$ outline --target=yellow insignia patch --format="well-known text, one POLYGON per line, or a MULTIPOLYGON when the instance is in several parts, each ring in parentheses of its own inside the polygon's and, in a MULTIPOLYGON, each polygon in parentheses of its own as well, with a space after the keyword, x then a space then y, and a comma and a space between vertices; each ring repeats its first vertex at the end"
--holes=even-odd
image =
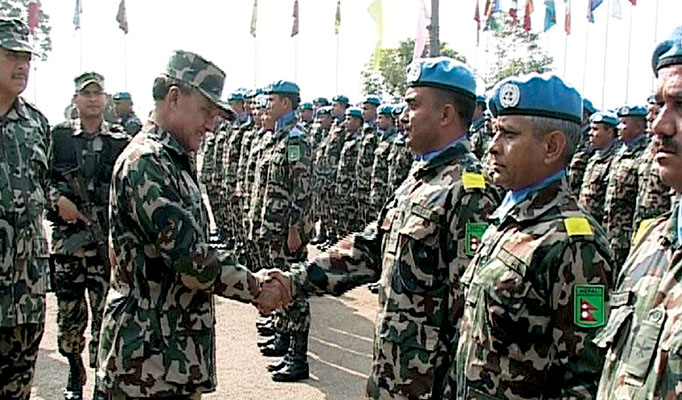
POLYGON ((592 229, 587 218, 583 217, 570 217, 564 219, 566 230, 569 236, 582 235, 593 235, 592 229))
POLYGON ((639 226, 635 234, 633 235, 632 242, 633 245, 639 242, 651 224, 655 219, 651 218, 653 219, 646 219, 641 221, 639 226))
POLYGON ((485 182, 485 178, 483 174, 477 173, 467 172, 463 172, 461 179, 463 185, 465 189, 473 189, 477 188, 484 189, 486 184, 485 182))

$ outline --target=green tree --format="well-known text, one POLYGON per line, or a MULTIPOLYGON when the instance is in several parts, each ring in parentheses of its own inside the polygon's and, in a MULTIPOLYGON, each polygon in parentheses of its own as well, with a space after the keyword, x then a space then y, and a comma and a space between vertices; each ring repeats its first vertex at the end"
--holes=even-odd
POLYGON ((540 73, 550 71, 554 59, 539 46, 539 33, 526 33, 520 21, 512 25, 512 19, 505 13, 501 13, 496 18, 502 21, 491 29, 494 45, 493 62, 489 64, 483 78, 487 89, 491 88, 494 84, 503 79, 510 76, 536 72, 540 73))
MULTIPOLYGON (((401 99, 407 89, 406 78, 406 69, 412 59, 415 43, 414 39, 409 39, 400 42, 398 48, 381 49, 379 54, 380 58, 379 66, 377 71, 372 69, 373 61, 372 57, 365 65, 365 67, 361 73, 364 94, 374 94, 391 97, 395 101, 401 99)), ((441 55, 450 57, 466 63, 466 58, 456 51, 448 48, 446 43, 442 42, 440 45, 440 51, 441 55)))
MULTIPOLYGON (((52 44, 50 36, 51 28, 48 15, 44 13, 41 6, 38 17, 38 25, 35 31, 35 35, 32 39, 33 43, 39 51, 41 60, 45 61, 49 52, 52 50, 52 44)), ((0 0, 0 15, 13 18, 18 18, 26 22, 28 21, 28 6, 31 0, 0 0)))

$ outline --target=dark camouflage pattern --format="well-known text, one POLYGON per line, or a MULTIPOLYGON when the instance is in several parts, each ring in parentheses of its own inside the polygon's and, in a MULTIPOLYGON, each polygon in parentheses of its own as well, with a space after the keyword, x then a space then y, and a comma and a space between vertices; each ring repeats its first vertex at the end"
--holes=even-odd
POLYGON ((358 208, 356 178, 356 167, 359 149, 363 138, 362 132, 359 128, 357 131, 353 132, 346 131, 341 151, 339 157, 334 188, 334 211, 338 217, 336 222, 339 226, 340 236, 343 236, 354 231, 362 229, 364 222, 358 208))
POLYGON ((0 327, 0 353, 5 361, 0 362, 0 398, 7 399, 30 400, 31 388, 35 365, 39 349, 39 345, 44 332, 44 324, 40 323, 30 323, 18 325, 14 327, 0 327))
POLYGON ((462 295, 459 279, 471 257, 466 241, 468 226, 473 223, 483 223, 497 205, 497 200, 481 179, 481 165, 469 149, 468 141, 464 140, 447 149, 430 161, 416 163, 410 175, 376 220, 362 231, 347 237, 309 263, 293 266, 291 274, 294 293, 299 296, 327 293, 337 295, 364 283, 380 280, 379 301, 380 307, 376 322, 373 363, 367 387, 367 396, 371 398, 390 398, 440 399, 444 374, 453 361, 451 349, 457 338, 457 325, 462 307, 462 295), (462 180, 464 174, 478 179, 462 180))
POLYGON ((35 53, 35 51, 31 45, 29 37, 30 32, 28 27, 22 20, 15 18, 8 18, 2 17, 0 20, 0 47, 6 49, 14 51, 35 53))
POLYGON ((390 187, 388 180, 389 170, 389 161, 388 157, 396 135, 396 128, 392 126, 384 132, 378 131, 378 143, 374 153, 374 158, 372 166, 370 190, 370 202, 374 213, 378 214, 386 201, 392 193, 390 187))
POLYGON ((579 285, 596 285, 606 292, 611 288, 613 265, 612 256, 605 233, 596 222, 579 208, 569 190, 566 178, 558 181, 532 193, 508 212, 506 219, 500 222, 497 213, 491 218, 493 222, 484 235, 481 247, 461 279, 464 290, 464 312, 460 327, 461 335, 457 346, 456 363, 450 371, 444 398, 463 399, 594 399, 604 357, 591 341, 597 332, 597 327, 581 328, 574 322, 574 289, 579 285), (569 217, 581 220, 581 229, 570 231, 569 217))
POLYGON ((400 187, 408 175, 411 169, 413 158, 413 156, 406 144, 405 132, 399 132, 393 142, 388 156, 389 170, 387 179, 389 187, 388 186, 389 193, 392 193, 400 187))
POLYGON ((582 207, 598 221, 602 221, 604 214, 604 201, 606 194, 609 173, 617 151, 620 147, 620 143, 614 140, 607 149, 600 151, 596 151, 589 160, 585 169, 584 175, 578 197, 578 204, 582 207))
POLYGON ((120 118, 117 123, 124 127, 127 134, 132 137, 136 134, 141 130, 143 125, 142 123, 135 113, 131 111, 131 112, 124 117, 120 118))
POLYGON ((355 191, 358 217, 361 222, 359 227, 376 218, 376 213, 370 199, 371 192, 372 172, 372 168, 374 161, 374 153, 377 146, 378 137, 375 129, 366 124, 366 126, 363 130, 362 138, 359 144, 357 158, 355 168, 355 191))
POLYGON ((579 195, 583 185, 586 168, 589 161, 594 153, 594 149, 589 144, 587 139, 583 138, 579 144, 573 156, 569 165, 568 182, 571 193, 577 198, 579 195))
POLYGON ((634 220, 633 221, 633 232, 636 232, 643 220, 656 218, 670 211, 672 206, 671 195, 671 188, 663 183, 658 172, 654 159, 656 142, 651 141, 640 157, 639 165, 637 169, 638 191, 636 199, 634 220))

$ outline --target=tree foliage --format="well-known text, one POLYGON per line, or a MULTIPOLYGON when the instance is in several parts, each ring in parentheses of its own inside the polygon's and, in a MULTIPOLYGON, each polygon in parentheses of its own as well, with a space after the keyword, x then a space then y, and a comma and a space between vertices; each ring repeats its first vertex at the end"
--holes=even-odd
MULTIPOLYGON (((414 39, 409 39, 400 42, 398 48, 380 49, 380 59, 377 72, 372 69, 373 62, 373 58, 370 59, 361 73, 364 94, 375 94, 389 97, 396 101, 402 97, 407 89, 406 78, 406 69, 412 59, 415 43, 414 39)), ((446 43, 440 43, 440 55, 451 57, 466 63, 466 58, 456 51, 448 48, 446 43)))
POLYGON ((501 23, 491 29, 494 46, 493 62, 488 65, 483 77, 487 90, 500 80, 510 76, 536 72, 540 73, 550 71, 554 59, 539 46, 539 33, 526 33, 520 21, 512 25, 512 20, 507 14, 497 17, 502 19, 501 23))
MULTIPOLYGON (((32 43, 39 51, 41 60, 45 61, 49 52, 52 50, 52 44, 50 36, 51 28, 48 15, 44 13, 41 6, 38 17, 38 25, 35 31, 35 35, 32 39, 32 43)), ((0 15, 12 18, 18 18, 26 22, 28 21, 28 6, 31 0, 0 0, 0 15)))

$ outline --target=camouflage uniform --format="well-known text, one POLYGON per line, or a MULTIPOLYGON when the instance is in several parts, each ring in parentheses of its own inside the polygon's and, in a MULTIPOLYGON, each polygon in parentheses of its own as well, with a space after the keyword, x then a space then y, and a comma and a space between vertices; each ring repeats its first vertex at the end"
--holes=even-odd
POLYGON ((384 132, 378 131, 378 143, 374 153, 374 159, 372 167, 370 193, 370 201, 374 213, 378 214, 386 201, 392 193, 389 190, 388 176, 389 166, 388 156, 391 149, 393 140, 395 139, 396 131, 395 127, 391 126, 384 132))
POLYGON ((154 124, 149 124, 133 140, 119 158, 114 168, 111 193, 110 215, 115 215, 110 227, 113 264, 111 285, 104 314, 99 361, 100 390, 119 392, 131 397, 149 397, 191 394, 214 391, 216 383, 214 294, 244 301, 252 301, 258 292, 258 281, 243 267, 235 264, 230 253, 210 248, 207 242, 208 218, 188 153, 169 132, 154 124))
POLYGON ((406 140, 405 133, 399 132, 392 144, 388 157, 389 168, 387 181, 389 186, 389 193, 393 193, 402 183, 409 174, 412 164, 413 157, 409 149, 406 144, 406 140))
POLYGON ((237 179, 237 173, 240 157, 241 146, 243 137, 249 126, 247 122, 240 125, 240 121, 235 121, 232 133, 227 140, 225 149, 223 155, 224 178, 221 186, 220 195, 223 213, 223 218, 228 228, 227 231, 230 237, 235 237, 240 229, 240 224, 237 218, 238 200, 236 195, 237 179))
POLYGON ((235 224, 234 231, 235 236, 243 245, 246 241, 246 232, 245 219, 248 215, 244 212, 244 208, 248 193, 245 187, 250 152, 257 138, 258 130, 255 126, 252 119, 243 127, 244 131, 241 143, 241 147, 238 155, 239 159, 235 176, 236 181, 234 184, 234 201, 235 203, 232 209, 234 216, 234 222, 235 224))
POLYGON ((52 211, 47 214, 53 225, 50 253, 54 260, 54 288, 58 303, 58 349, 62 355, 80 357, 85 345, 84 333, 88 322, 88 311, 86 303, 86 291, 91 315, 89 353, 90 366, 95 368, 103 308, 109 285, 110 269, 107 250, 109 184, 115 160, 131 139, 121 126, 102 122, 97 132, 90 133, 83 130, 80 119, 71 119, 55 126, 52 132, 52 151, 49 159, 50 173, 50 199, 52 211), (57 203, 62 195, 72 201, 91 223, 88 228, 82 221, 72 224, 59 218, 57 203))
POLYGON ((489 132, 485 117, 483 116, 472 122, 472 125, 469 134, 470 140, 472 144, 473 153, 480 159, 478 160, 483 160, 487 150, 490 140, 492 136, 491 132, 489 132))
POLYGON ((633 232, 636 232, 642 221, 649 219, 655 218, 668 212, 671 208, 671 189, 662 182, 654 161, 656 142, 651 141, 640 157, 639 164, 637 168, 638 191, 636 199, 635 212, 633 224, 633 232))
POLYGON ((643 135, 628 144, 623 144, 614 158, 609 176, 605 200, 603 226, 607 233, 611 247, 614 253, 614 259, 616 263, 615 275, 624 262, 627 256, 632 238, 635 209, 635 201, 638 191, 637 169, 641 155, 647 146, 648 142, 647 138, 643 135))
POLYGON ((322 221, 322 227, 326 229, 325 235, 332 240, 340 235, 340 222, 338 219, 340 212, 336 200, 335 189, 338 166, 345 139, 345 129, 341 126, 331 129, 331 132, 321 146, 323 146, 322 159, 318 167, 322 176, 323 181, 320 185, 320 200, 321 204, 320 217, 322 221))
POLYGON ((431 160, 418 162, 407 179, 382 211, 377 221, 368 225, 364 231, 344 239, 327 252, 320 255, 307 265, 298 265, 292 268, 292 285, 296 296, 327 293, 338 295, 359 285, 380 280, 380 309, 376 320, 373 361, 366 393, 372 398, 440 399, 444 374, 453 361, 451 350, 457 335, 456 327, 461 311, 462 295, 458 280, 476 248, 479 231, 485 228, 485 218, 497 207, 497 200, 489 190, 482 176, 480 163, 470 151, 468 141, 464 139, 448 147, 431 160))
POLYGON ((588 162, 594 153, 594 151, 587 141, 581 134, 581 140, 573 156, 569 166, 569 188, 571 192, 576 198, 579 196, 583 183, 585 173, 588 162))
POLYGON ((591 341, 600 325, 598 317, 591 324, 592 313, 584 317, 576 309, 581 310, 579 293, 587 289, 601 295, 601 304, 594 305, 605 321, 604 297, 611 286, 612 256, 606 236, 596 221, 582 212, 568 189, 566 179, 562 178, 534 191, 513 207, 501 222, 499 210, 492 217, 493 223, 483 235, 482 245, 461 279, 464 290, 464 311, 460 326, 461 334, 457 348, 456 363, 449 373, 445 399, 554 399, 559 398, 592 399, 604 359, 591 341))
POLYGON ((605 400, 638 399, 682 399, 682 284, 682 253, 679 239, 676 235, 678 215, 676 211, 673 215, 669 213, 653 222, 635 243, 626 263, 619 274, 610 302, 611 314, 607 325, 594 340, 597 345, 609 350, 599 386, 597 398, 605 400))
POLYGON ((363 134, 358 149, 357 159, 355 167, 355 189, 358 218, 360 222, 357 229, 361 229, 363 225, 376 218, 376 213, 370 199, 372 176, 372 168, 374 161, 374 152, 377 146, 377 135, 375 129, 367 126, 363 130, 363 134))
POLYGON ((621 143, 614 139, 607 149, 596 152, 589 160, 586 167, 582 184, 578 198, 578 204, 586 210, 597 221, 602 221, 604 214, 604 200, 606 193, 609 173, 617 151, 621 143))
POLYGON ((216 135, 212 132, 207 132, 200 149, 201 159, 201 168, 199 172, 199 176, 200 182, 204 185, 204 189, 208 197, 208 195, 215 167, 215 147, 216 135))
POLYGON ((342 148, 340 154, 336 173, 334 191, 335 189, 335 216, 339 225, 340 235, 342 236, 360 229, 363 222, 358 209, 356 178, 355 173, 355 166, 357 162, 358 152, 362 138, 362 133, 360 129, 354 132, 345 132, 345 136, 342 148))
POLYGON ((253 179, 249 186, 250 190, 248 213, 248 228, 247 237, 249 241, 261 267, 269 265, 269 248, 267 242, 263 241, 260 235, 262 223, 263 200, 269 173, 267 160, 265 156, 275 144, 273 131, 265 131, 260 138, 258 145, 252 148, 249 164, 253 166, 253 179))
POLYGON ((132 137, 136 134, 141 130, 143 125, 140 120, 135 113, 132 111, 124 117, 123 117, 118 120, 118 124, 122 126, 125 130, 128 135, 132 137))
POLYGON ((315 124, 311 133, 312 172, 311 185, 312 206, 311 211, 311 220, 314 221, 320 220, 321 226, 320 232, 324 235, 328 227, 326 225, 330 222, 324 217, 323 209, 325 206, 326 196, 325 196, 328 185, 326 177, 326 171, 324 167, 326 160, 324 159, 327 140, 329 139, 329 129, 315 124))
MULTIPOLYGON (((42 219, 48 188, 48 151, 51 138, 48 122, 39 110, 18 96, 8 113, 0 118, 0 355, 0 398, 28 400, 30 395, 32 379, 40 341, 44 330, 45 295, 48 276, 48 250, 42 219)), ((12 20, 23 27, 28 38, 28 29, 19 20, 12 20)), ((5 30, 7 20, 0 20, 0 26, 5 30)), ((3 36, 7 31, 0 31, 3 36)))

